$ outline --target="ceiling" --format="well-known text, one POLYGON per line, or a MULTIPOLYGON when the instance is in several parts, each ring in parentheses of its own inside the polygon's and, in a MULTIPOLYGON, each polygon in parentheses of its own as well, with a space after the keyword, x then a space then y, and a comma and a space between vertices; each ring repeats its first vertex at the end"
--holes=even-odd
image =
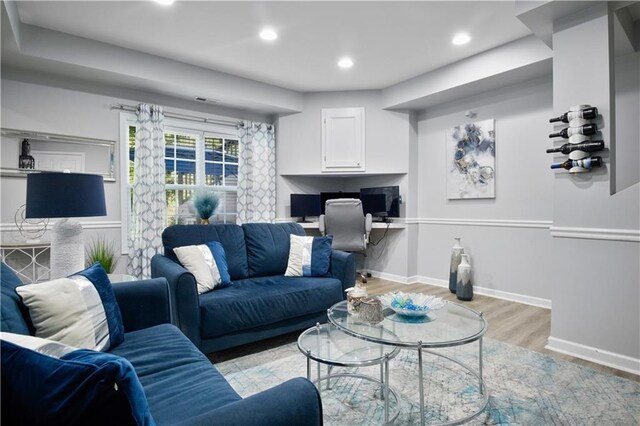
POLYGON ((302 92, 374 89, 384 88, 530 34, 529 30, 516 18, 513 1, 425 2, 331 2, 216 2, 177 1, 172 6, 163 6, 151 1, 108 2, 104 1, 24 1, 17 4, 21 22, 140 51, 302 92), (275 42, 266 43, 257 36, 265 25, 274 28, 280 36, 275 42), (473 39, 465 46, 452 46, 451 39, 459 31, 468 32, 473 39), (339 69, 336 64, 339 58, 349 55, 356 64, 349 70, 339 69))

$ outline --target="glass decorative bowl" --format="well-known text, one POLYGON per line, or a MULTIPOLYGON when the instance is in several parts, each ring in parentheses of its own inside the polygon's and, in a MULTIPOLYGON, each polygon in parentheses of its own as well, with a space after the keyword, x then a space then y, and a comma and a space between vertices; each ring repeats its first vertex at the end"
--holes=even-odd
POLYGON ((421 317, 425 316, 431 311, 440 309, 447 303, 442 298, 430 295, 419 293, 408 293, 398 292, 396 293, 388 293, 381 296, 379 298, 385 306, 387 306, 400 315, 415 317, 421 317))

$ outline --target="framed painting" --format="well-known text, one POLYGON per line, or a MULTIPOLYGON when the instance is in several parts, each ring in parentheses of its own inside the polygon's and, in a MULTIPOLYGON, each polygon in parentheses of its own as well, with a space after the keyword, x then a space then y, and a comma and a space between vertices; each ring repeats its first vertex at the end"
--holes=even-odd
POLYGON ((494 119, 459 125, 447 130, 446 137, 446 151, 447 195, 448 199, 470 199, 495 198, 495 142, 494 119))

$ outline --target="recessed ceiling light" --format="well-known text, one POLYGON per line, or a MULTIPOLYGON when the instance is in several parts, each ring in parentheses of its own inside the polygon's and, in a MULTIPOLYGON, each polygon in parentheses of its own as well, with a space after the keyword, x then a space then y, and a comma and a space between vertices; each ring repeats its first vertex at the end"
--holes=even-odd
POLYGON ((173 4, 175 0, 154 0, 155 2, 165 6, 171 5, 173 4))
POLYGON ((466 33, 457 33, 452 40, 453 45, 463 45, 467 43, 471 40, 471 37, 466 33))
POLYGON ((344 69, 351 68, 353 65, 353 61, 351 58, 347 57, 344 57, 339 60, 338 65, 339 67, 344 69))
POLYGON ((273 29, 267 28, 261 31, 259 35, 263 40, 270 41, 276 40, 278 37, 278 35, 273 29))

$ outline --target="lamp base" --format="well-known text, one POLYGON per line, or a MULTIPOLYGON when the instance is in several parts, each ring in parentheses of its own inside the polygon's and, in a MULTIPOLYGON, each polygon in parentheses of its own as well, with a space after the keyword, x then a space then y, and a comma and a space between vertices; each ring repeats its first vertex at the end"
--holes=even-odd
POLYGON ((82 226, 78 220, 65 218, 59 220, 53 227, 52 231, 51 246, 51 279, 55 279, 65 277, 84 269, 84 243, 82 226))

